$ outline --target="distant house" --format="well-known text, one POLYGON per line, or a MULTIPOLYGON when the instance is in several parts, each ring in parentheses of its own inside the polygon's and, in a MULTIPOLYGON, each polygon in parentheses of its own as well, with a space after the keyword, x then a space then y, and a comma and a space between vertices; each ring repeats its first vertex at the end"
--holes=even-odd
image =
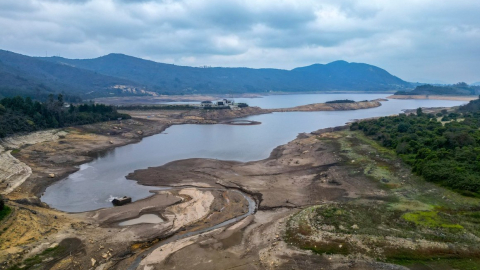
POLYGON ((201 107, 212 107, 213 103, 210 101, 202 101, 201 103, 201 107))
POLYGON ((232 100, 224 99, 216 102, 216 106, 221 107, 225 107, 232 106, 234 105, 234 101, 232 100))
POLYGON ((233 105, 234 104, 234 100, 223 99, 223 100, 226 106, 227 105, 233 105))

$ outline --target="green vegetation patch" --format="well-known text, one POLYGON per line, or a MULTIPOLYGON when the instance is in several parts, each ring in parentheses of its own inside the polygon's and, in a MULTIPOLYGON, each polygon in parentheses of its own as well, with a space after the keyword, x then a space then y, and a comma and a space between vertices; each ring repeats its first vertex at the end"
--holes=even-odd
POLYGON ((458 224, 454 224, 450 223, 444 218, 441 217, 438 211, 416 211, 414 212, 405 213, 402 217, 404 220, 415 223, 417 225, 430 228, 436 228, 440 227, 444 228, 453 229, 463 230, 465 228, 458 224))
POLYGON ((475 100, 453 112, 448 113, 448 119, 460 119, 464 121, 453 121, 442 125, 434 114, 425 114, 419 107, 416 114, 393 116, 358 122, 351 124, 351 130, 359 130, 372 139, 378 142, 383 146, 395 151, 398 156, 402 158, 404 162, 411 166, 413 172, 422 177, 427 181, 441 185, 466 196, 480 197, 480 139, 480 100, 475 100))
POLYGON ((89 103, 77 105, 65 105, 64 98, 60 93, 55 100, 54 95, 50 95, 47 102, 33 101, 30 97, 24 98, 19 96, 11 98, 4 98, 0 100, 1 107, 0 108, 0 138, 21 132, 29 132, 51 128, 59 128, 76 125, 80 125, 112 120, 117 120, 118 118, 127 119, 131 118, 130 115, 118 113, 116 107, 102 104, 89 103))
POLYGON ((384 250, 386 257, 386 261, 392 263, 407 266, 413 269, 447 269, 478 270, 480 269, 480 252, 476 251, 468 251, 458 252, 458 250, 452 249, 429 248, 420 250, 404 248, 386 248, 384 250))
POLYGON ((50 258, 54 258, 60 256, 65 251, 65 247, 63 247, 59 245, 59 246, 51 248, 49 248, 45 250, 41 253, 36 255, 30 258, 25 259, 21 265, 15 265, 9 268, 8 270, 22 270, 35 269, 41 264, 46 261, 50 258))
POLYGON ((410 91, 397 91, 394 95, 451 95, 455 96, 460 95, 460 96, 465 95, 475 95, 480 89, 480 87, 476 86, 471 86, 463 82, 459 82, 459 83, 451 85, 445 86, 437 86, 426 84, 417 86, 414 90, 410 91))
POLYGON ((56 263, 70 255, 74 255, 78 252, 84 252, 84 247, 81 240, 77 238, 66 238, 61 241, 58 246, 49 248, 38 254, 32 257, 23 260, 23 262, 12 266, 7 269, 12 270, 18 270, 22 269, 24 270, 28 269, 33 270, 41 270, 51 269, 56 263))
POLYGON ((412 237, 416 234, 414 226, 401 218, 403 212, 395 210, 389 210, 386 204, 379 203, 375 205, 371 204, 366 205, 360 204, 337 204, 324 206, 316 208, 314 215, 311 220, 311 225, 317 230, 325 230, 333 232, 339 232, 347 234, 356 234, 378 236, 412 237))
POLYGON ((5 205, 1 211, 0 209, 0 221, 9 216, 12 211, 13 210, 9 207, 5 205))
POLYGON ((346 99, 344 100, 335 100, 324 102, 328 104, 335 103, 355 103, 355 101, 353 100, 346 99))

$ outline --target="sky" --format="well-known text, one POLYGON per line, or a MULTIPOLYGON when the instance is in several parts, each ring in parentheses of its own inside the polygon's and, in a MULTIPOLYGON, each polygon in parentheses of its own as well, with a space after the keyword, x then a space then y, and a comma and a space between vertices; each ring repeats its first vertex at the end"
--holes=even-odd
POLYGON ((111 53, 120 53, 165 63, 192 66, 213 66, 291 69, 316 63, 324 64, 337 60, 366 63, 378 66, 407 81, 433 83, 480 82, 480 1, 473 0, 256 0, 11 0, 0 0, 0 49, 7 50, 31 56, 60 56, 68 58, 94 58, 111 53))

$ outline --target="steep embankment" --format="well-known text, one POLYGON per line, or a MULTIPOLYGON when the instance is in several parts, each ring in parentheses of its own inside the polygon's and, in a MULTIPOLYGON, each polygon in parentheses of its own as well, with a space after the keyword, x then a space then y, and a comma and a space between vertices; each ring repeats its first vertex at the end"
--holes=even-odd
POLYGON ((26 135, 13 136, 4 139, 0 146, 0 186, 1 194, 5 195, 8 194, 21 185, 32 173, 32 171, 30 167, 11 155, 12 151, 19 151, 20 148, 26 145, 31 145, 48 141, 58 140, 62 136, 66 134, 65 132, 57 130, 48 130, 46 131, 42 131, 36 132, 26 135))

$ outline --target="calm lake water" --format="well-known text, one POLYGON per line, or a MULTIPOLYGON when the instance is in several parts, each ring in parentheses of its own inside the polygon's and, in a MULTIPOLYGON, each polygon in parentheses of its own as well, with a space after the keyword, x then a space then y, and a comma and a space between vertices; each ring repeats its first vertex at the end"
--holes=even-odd
MULTIPOLYGON (((112 197, 131 196, 134 201, 151 195, 150 190, 159 188, 146 187, 139 185, 134 181, 126 180, 125 176, 133 170, 162 165, 175 160, 191 158, 212 158, 224 160, 251 161, 267 158, 273 149, 294 139, 299 133, 310 132, 323 128, 338 126, 355 119, 360 119, 401 113, 402 109, 415 109, 419 107, 447 107, 456 106, 466 103, 457 101, 427 100, 390 100, 382 103, 381 107, 356 111, 300 112, 276 113, 248 117, 244 119, 262 122, 261 125, 244 126, 234 125, 178 125, 168 128, 164 133, 145 138, 138 143, 116 148, 100 156, 92 162, 80 166, 79 171, 47 188, 42 201, 59 210, 70 212, 82 212, 112 206, 110 202, 112 197)), ((389 96, 385 94, 365 95, 338 94, 332 95, 324 95, 297 95, 271 96, 263 98, 248 99, 249 104, 267 108, 290 107, 336 99, 348 99, 363 100, 389 96)))

